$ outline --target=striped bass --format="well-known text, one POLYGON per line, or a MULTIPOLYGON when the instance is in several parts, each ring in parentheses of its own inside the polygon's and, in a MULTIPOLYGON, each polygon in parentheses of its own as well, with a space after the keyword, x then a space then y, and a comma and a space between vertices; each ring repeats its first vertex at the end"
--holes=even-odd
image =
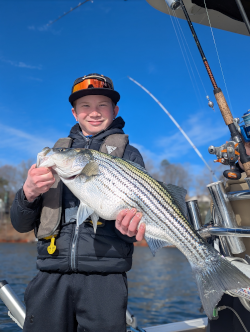
POLYGON ((44 148, 37 158, 37 167, 52 167, 64 183, 80 201, 77 216, 77 222, 78 226, 90 216, 96 231, 98 217, 108 220, 115 220, 119 212, 124 209, 136 208, 137 211, 142 213, 141 223, 145 223, 146 227, 145 238, 153 254, 160 248, 171 244, 176 246, 187 258, 191 265, 196 280, 201 301, 207 315, 211 320, 213 311, 225 291, 233 290, 250 286, 250 279, 244 274, 220 255, 212 246, 208 245, 190 225, 176 204, 166 187, 151 177, 144 168, 134 163, 89 149, 56 149, 44 148))

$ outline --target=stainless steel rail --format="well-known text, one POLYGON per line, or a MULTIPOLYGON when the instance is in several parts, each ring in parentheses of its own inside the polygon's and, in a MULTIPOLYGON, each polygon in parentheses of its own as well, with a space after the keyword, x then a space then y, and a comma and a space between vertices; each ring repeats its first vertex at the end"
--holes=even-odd
POLYGON ((245 227, 229 228, 213 226, 214 227, 206 227, 202 228, 197 232, 199 233, 201 237, 206 238, 212 236, 210 235, 223 236, 228 236, 233 237, 231 236, 238 237, 250 237, 250 227, 245 227))
MULTIPOLYGON (((233 229, 237 229, 238 227, 235 216, 230 203, 226 193, 224 185, 222 181, 218 181, 207 186, 213 201, 219 221, 219 225, 223 228, 233 229)), ((228 236, 227 241, 231 251, 234 254, 238 254, 244 252, 246 249, 242 240, 236 236, 236 232, 230 238, 228 232, 225 234, 219 234, 228 236)))
POLYGON ((230 192, 226 194, 229 200, 230 201, 234 201, 241 200, 250 199, 250 190, 244 190, 240 191, 230 192))

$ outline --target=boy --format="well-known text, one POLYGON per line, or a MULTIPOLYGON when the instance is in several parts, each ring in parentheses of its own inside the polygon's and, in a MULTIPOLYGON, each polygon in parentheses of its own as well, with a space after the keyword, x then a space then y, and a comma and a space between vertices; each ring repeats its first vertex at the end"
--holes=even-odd
MULTIPOLYGON (((144 223, 136 230, 142 215, 134 209, 121 211, 117 217, 116 221, 99 220, 96 234, 94 234, 91 219, 76 229, 76 217, 79 201, 71 192, 49 168, 37 168, 34 164, 29 170, 27 179, 22 189, 18 191, 11 209, 11 218, 14 228, 20 232, 27 232, 34 229, 38 240, 38 249, 37 266, 40 271, 27 287, 24 297, 27 311, 24 327, 24 332, 34 331, 41 332, 48 330, 55 332, 68 332, 79 331, 93 332, 126 331, 127 286, 126 273, 131 267, 132 262, 133 242, 142 240, 145 232, 144 223)), ((91 74, 75 80, 69 100, 72 106, 72 113, 78 123, 72 127, 69 137, 61 139, 56 143, 54 147, 88 148, 111 154, 137 163, 144 167, 143 160, 138 150, 128 144, 128 136, 124 134, 123 129, 125 123, 121 117, 116 118, 119 110, 117 103, 120 98, 119 93, 114 90, 113 83, 110 78, 97 74, 91 74)))

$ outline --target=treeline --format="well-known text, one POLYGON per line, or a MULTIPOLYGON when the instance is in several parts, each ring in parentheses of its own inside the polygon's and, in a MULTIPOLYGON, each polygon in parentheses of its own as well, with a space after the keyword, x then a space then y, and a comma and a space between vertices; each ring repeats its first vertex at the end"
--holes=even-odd
POLYGON ((5 205, 1 208, 4 209, 5 213, 8 213, 9 208, 13 201, 15 196, 15 193, 21 188, 25 181, 26 180, 28 171, 32 164, 34 163, 33 160, 26 160, 28 161, 23 161, 18 165, 17 166, 11 165, 5 164, 7 165, 0 166, 0 198, 2 201, 2 205, 5 205))
POLYGON ((158 180, 168 184, 172 183, 171 184, 183 187, 188 190, 189 190, 190 186, 192 183, 192 179, 190 179, 188 164, 187 165, 183 165, 175 163, 171 164, 168 160, 164 159, 160 164, 161 165, 157 168, 154 167, 152 161, 148 160, 146 160, 146 168, 152 177, 158 180))

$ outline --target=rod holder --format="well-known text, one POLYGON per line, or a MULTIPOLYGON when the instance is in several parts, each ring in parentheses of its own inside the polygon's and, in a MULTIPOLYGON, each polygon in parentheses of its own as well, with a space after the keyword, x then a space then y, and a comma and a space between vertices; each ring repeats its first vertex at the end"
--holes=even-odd
POLYGON ((188 200, 190 201, 186 201, 186 203, 188 211, 190 221, 195 230, 199 230, 200 229, 202 225, 201 221, 201 217, 198 205, 198 201, 196 200, 188 200))
MULTIPOLYGON (((207 185, 209 191, 213 201, 219 221, 219 226, 227 228, 238 228, 236 221, 236 219, 228 198, 226 193, 224 185, 222 181, 218 181, 207 185)), ((242 240, 233 236, 227 236, 227 241, 229 245, 230 249, 233 254, 240 254, 246 250, 245 246, 242 240)))
MULTIPOLYGON (((219 236, 220 243, 221 245, 221 249, 222 253, 225 257, 232 256, 232 255, 227 239, 227 237, 223 236, 219 236)), ((217 211, 213 205, 212 212, 212 216, 214 223, 214 225, 220 225, 220 221, 219 217, 217 213, 217 211)))

